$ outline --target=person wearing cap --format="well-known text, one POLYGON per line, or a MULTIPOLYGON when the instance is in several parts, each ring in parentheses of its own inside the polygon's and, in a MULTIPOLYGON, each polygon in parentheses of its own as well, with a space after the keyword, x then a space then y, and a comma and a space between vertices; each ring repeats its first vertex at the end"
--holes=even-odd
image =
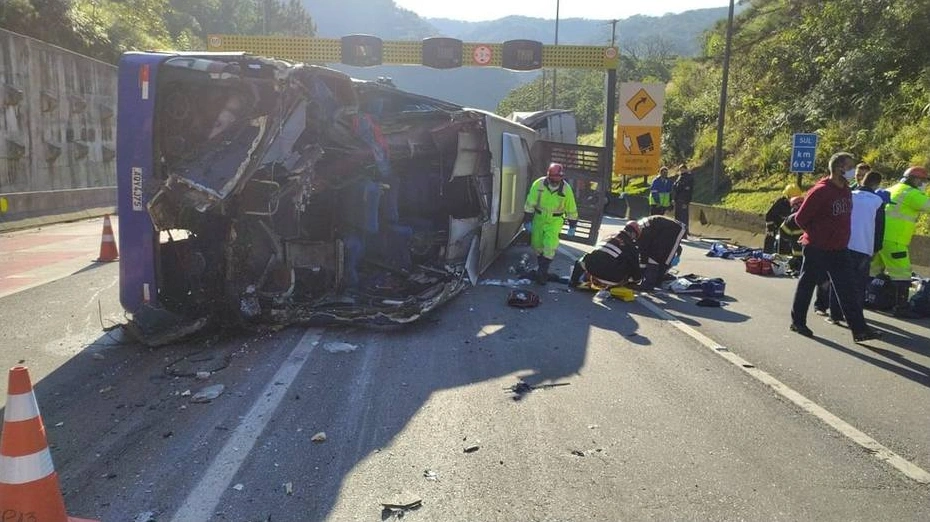
POLYGON ((788 216, 792 212, 790 200, 795 197, 802 196, 803 192, 796 184, 791 183, 785 186, 780 197, 775 200, 765 214, 766 231, 763 248, 763 253, 776 253, 777 239, 778 230, 788 216))
POLYGON ((650 215, 664 215, 671 207, 671 195, 673 188, 673 182, 668 176, 668 168, 663 166, 656 177, 651 184, 649 197, 650 215))
POLYGON ((884 235, 881 249, 873 259, 871 269, 873 276, 883 271, 889 276, 895 288, 895 304, 893 314, 900 317, 912 317, 908 302, 911 283, 911 263, 909 253, 909 247, 920 213, 930 213, 930 197, 926 192, 928 184, 928 170, 922 166, 911 166, 904 173, 900 181, 888 189, 891 201, 886 208, 884 235))
POLYGON ((804 258, 792 305, 790 330, 807 337, 815 335, 807 325, 807 316, 815 289, 827 280, 831 281, 852 332, 854 342, 859 343, 879 338, 881 334, 867 325, 858 299, 853 294, 853 272, 848 246, 851 235, 852 193, 848 186, 855 176, 855 162, 851 153, 839 152, 831 156, 828 165, 829 176, 822 179, 808 192, 794 219, 804 231, 801 240, 803 246, 804 258))
POLYGON ((564 223, 568 223, 568 236, 574 236, 576 231, 578 215, 576 202, 572 188, 564 179, 564 167, 558 163, 551 163, 545 176, 536 179, 531 186, 525 203, 524 228, 531 233, 531 246, 537 254, 538 267, 536 275, 537 283, 544 284, 548 281, 549 268, 559 245, 559 236, 564 223))
POLYGON ((642 277, 636 240, 640 235, 640 225, 635 221, 630 221, 619 232, 600 245, 596 249, 577 260, 573 269, 570 280, 570 287, 578 286, 581 282, 586 282, 594 288, 607 288, 624 285, 629 282, 639 283, 642 277))
POLYGON ((689 230, 689 209, 693 194, 694 182, 694 178, 692 173, 688 168, 686 164, 681 164, 678 169, 679 173, 673 185, 673 194, 675 219, 685 225, 686 229, 686 238, 689 230))

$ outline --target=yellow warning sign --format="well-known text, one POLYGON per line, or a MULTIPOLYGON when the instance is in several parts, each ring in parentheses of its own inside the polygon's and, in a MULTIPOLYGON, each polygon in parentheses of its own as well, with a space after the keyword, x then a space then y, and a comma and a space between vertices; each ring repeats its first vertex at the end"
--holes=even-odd
POLYGON ((640 121, 647 116, 657 105, 657 104, 645 89, 640 88, 625 104, 640 121))
POLYGON ((657 173, 661 163, 661 126, 618 126, 615 140, 614 171, 615 175, 638 176, 653 175, 657 173))

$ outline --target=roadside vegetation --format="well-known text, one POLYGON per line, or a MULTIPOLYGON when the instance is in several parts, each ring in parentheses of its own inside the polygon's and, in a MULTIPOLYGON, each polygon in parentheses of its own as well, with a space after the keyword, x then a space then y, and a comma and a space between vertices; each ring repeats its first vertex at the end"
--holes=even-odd
MULTIPOLYGON (((792 133, 813 132, 819 135, 816 171, 823 174, 831 152, 848 150, 883 174, 886 185, 894 184, 909 164, 930 165, 930 47, 925 44, 930 31, 930 11, 926 0, 832 0, 826 3, 803 0, 751 0, 735 20, 724 144, 724 171, 715 192, 711 184, 726 27, 725 20, 704 35, 703 54, 696 58, 681 58, 621 48, 624 57, 619 80, 667 83, 662 157, 665 164, 690 163, 696 172, 696 201, 763 213, 785 185, 796 178, 789 171, 792 133)), ((588 81, 601 97, 559 89, 560 108, 574 109, 584 115, 578 124, 587 142, 601 144, 600 120, 589 116, 591 102, 603 111, 603 83, 588 81)), ((816 174, 803 177, 803 184, 810 187, 820 176, 816 174)), ((520 101, 518 88, 501 106, 520 101)), ((920 231, 930 233, 925 216, 920 231)))

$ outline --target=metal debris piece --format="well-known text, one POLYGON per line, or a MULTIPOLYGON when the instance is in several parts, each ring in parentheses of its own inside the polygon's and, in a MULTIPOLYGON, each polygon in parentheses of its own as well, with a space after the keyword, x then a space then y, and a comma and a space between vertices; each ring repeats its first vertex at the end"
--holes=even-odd
POLYGON ((380 502, 385 510, 409 510, 418 508, 422 506, 422 498, 418 495, 407 492, 403 492, 380 502))
POLYGON ((348 343, 342 342, 329 342, 324 344, 324 348, 327 352, 334 353, 341 353, 352 352, 356 350, 359 346, 348 343))
POLYGON ((585 452, 580 450, 572 450, 571 453, 573 455, 581 457, 585 457, 585 452))
POLYGON ((207 403, 219 397, 224 392, 225 386, 222 384, 217 384, 215 385, 209 386, 199 391, 191 397, 191 402, 196 403, 207 403))
POLYGON ((432 470, 427 469, 426 471, 425 469, 423 475, 427 480, 436 481, 439 479, 438 473, 432 470))
POLYGON ((480 447, 479 445, 471 445, 464 448, 464 453, 472 453, 477 451, 481 448, 480 447))
POLYGON ((319 432, 317 433, 311 437, 311 441, 313 442, 320 443, 324 442, 327 440, 327 436, 325 432, 319 432))

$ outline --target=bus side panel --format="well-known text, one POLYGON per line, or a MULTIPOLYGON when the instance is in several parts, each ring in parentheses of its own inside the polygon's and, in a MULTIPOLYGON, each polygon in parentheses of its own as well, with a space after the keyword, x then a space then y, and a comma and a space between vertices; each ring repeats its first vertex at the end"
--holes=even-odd
POLYGON ((141 53, 126 53, 120 60, 118 75, 117 167, 120 267, 120 300, 124 309, 131 313, 135 312, 143 303, 157 299, 155 252, 158 237, 147 211, 147 198, 144 189, 153 183, 154 109, 157 67, 166 56, 141 53))

